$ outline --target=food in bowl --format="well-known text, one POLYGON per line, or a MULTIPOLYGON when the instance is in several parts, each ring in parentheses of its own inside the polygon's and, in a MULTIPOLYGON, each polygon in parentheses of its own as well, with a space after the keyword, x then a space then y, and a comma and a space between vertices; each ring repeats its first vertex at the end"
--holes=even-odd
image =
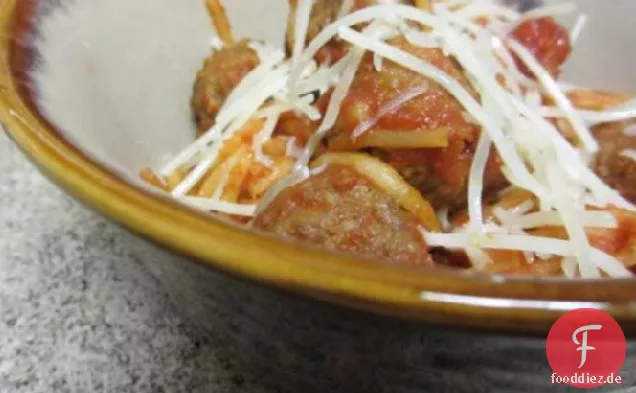
POLYGON ((574 47, 585 20, 582 16, 570 31, 553 17, 575 11, 570 4, 540 7, 523 14, 495 1, 450 0, 446 1, 292 0, 285 49, 251 39, 235 40, 219 0, 207 0, 219 37, 193 84, 192 108, 199 138, 159 169, 145 168, 140 177, 188 205, 230 217, 246 225, 287 238, 386 262, 418 266, 443 266, 509 275, 561 276, 587 279, 631 276, 636 266, 636 101, 628 94, 597 91, 571 86, 559 80, 560 70, 574 47))

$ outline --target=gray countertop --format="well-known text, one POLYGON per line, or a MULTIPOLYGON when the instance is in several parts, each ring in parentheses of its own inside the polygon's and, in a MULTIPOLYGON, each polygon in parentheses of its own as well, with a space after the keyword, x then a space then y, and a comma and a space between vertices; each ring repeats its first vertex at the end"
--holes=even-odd
POLYGON ((133 258, 122 245, 119 229, 66 196, 35 170, 4 133, 0 131, 0 392, 5 393, 169 392, 255 392, 264 391, 256 379, 245 376, 238 370, 232 370, 228 361, 216 356, 212 337, 199 337, 169 303, 162 289, 133 258))

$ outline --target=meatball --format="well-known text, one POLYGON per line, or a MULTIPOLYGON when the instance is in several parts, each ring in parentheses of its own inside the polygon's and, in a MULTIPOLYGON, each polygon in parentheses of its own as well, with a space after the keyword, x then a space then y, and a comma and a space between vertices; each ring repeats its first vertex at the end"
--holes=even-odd
POLYGON ((216 116, 227 97, 240 82, 246 74, 258 66, 259 58, 255 50, 251 48, 248 41, 244 40, 234 45, 223 48, 215 52, 204 61, 203 67, 197 74, 193 95, 191 103, 199 134, 205 132, 214 124, 216 116))
MULTIPOLYGON (((343 6, 344 0, 315 0, 310 17, 310 19, 306 42, 309 43, 327 26, 336 20, 343 6)), ((324 47, 316 54, 315 59, 318 63, 325 63, 329 64, 338 60, 347 53, 348 45, 342 41, 334 39, 324 47)), ((295 35, 294 29, 296 18, 297 0, 290 0, 291 7, 286 35, 287 46, 290 51, 293 48, 295 35)), ((379 3, 375 0, 354 0, 352 11, 358 10, 379 3)), ((412 0, 399 0, 399 3, 408 4, 412 4, 412 0)))
POLYGON ((303 241, 323 246, 332 251, 338 251, 398 264, 432 266, 427 245, 418 230, 419 222, 411 213, 405 211, 391 198, 381 190, 377 188, 363 175, 347 166, 341 165, 331 165, 322 172, 297 185, 284 190, 268 208, 256 217, 254 224, 257 228, 280 235, 286 238, 303 241))
MULTIPOLYGON (((512 36, 529 50, 535 57, 543 67, 551 73, 554 78, 559 75, 561 66, 567 59, 572 49, 568 30, 559 24, 554 18, 548 17, 540 18, 528 19, 519 24, 512 33, 512 36)), ((528 76, 533 76, 531 72, 522 62, 518 61, 517 63, 521 71, 528 76)))
POLYGON ((600 146, 600 150, 595 159, 594 166, 595 172, 609 185, 617 190, 627 199, 632 203, 636 203, 636 161, 622 154, 626 151, 632 150, 636 151, 636 136, 629 136, 624 131, 628 124, 624 123, 609 123, 597 127, 593 132, 600 146))
MULTIPOLYGON (((342 106, 339 117, 329 137, 331 149, 354 149, 354 146, 343 146, 343 141, 353 141, 352 133, 360 123, 375 116, 380 109, 402 94, 414 88, 422 87, 426 89, 424 93, 411 100, 405 105, 381 118, 375 126, 365 133, 384 131, 407 132, 413 130, 432 130, 444 127, 448 130, 448 146, 441 148, 410 148, 406 149, 376 148, 374 154, 396 168, 407 181, 416 188, 437 208, 448 207, 453 211, 462 207, 466 204, 468 176, 481 129, 466 119, 464 108, 454 97, 441 86, 418 73, 386 60, 380 72, 375 69, 372 54, 366 54, 342 106)), ((401 36, 390 41, 390 44, 419 57, 449 74, 471 91, 468 81, 454 60, 444 55, 440 49, 421 48, 411 45, 401 36)), ((487 167, 485 179, 485 188, 488 193, 506 187, 506 182, 500 170, 501 163, 494 153, 487 167)))

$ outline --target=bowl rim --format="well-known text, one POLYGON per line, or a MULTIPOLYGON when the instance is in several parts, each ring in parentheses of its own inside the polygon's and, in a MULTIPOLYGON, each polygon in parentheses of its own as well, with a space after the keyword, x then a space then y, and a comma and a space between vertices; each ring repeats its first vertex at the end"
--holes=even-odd
POLYGON ((80 201, 138 235, 174 253, 191 259, 205 266, 239 277, 309 297, 376 313, 439 324, 521 333, 546 333, 560 315, 574 308, 595 308, 605 310, 623 324, 627 335, 636 336, 636 279, 595 280, 591 281, 556 279, 511 278, 433 269, 412 269, 386 265, 287 242, 220 221, 211 219, 209 215, 184 206, 167 197, 133 185, 74 146, 37 110, 26 82, 26 78, 32 49, 24 43, 30 32, 32 18, 38 0, 4 0, 0 5, 0 80, 0 118, 6 133, 44 174, 80 201))

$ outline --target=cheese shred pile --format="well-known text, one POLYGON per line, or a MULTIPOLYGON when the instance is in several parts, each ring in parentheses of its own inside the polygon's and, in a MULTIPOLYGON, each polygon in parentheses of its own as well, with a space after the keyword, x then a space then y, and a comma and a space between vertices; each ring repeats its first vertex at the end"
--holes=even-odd
MULTIPOLYGON (((589 127, 604 121, 621 121, 636 116, 636 106, 632 104, 617 108, 594 111, 575 109, 568 96, 568 92, 535 58, 530 51, 510 36, 510 30, 527 18, 576 12, 572 4, 541 8, 522 14, 495 1, 448 0, 433 2, 427 10, 386 1, 352 12, 353 2, 345 1, 338 19, 327 26, 305 46, 314 0, 298 0, 291 58, 281 49, 259 44, 256 49, 261 64, 246 75, 221 108, 213 127, 157 171, 157 177, 167 179, 181 168, 190 168, 170 191, 175 198, 193 207, 238 216, 253 216, 263 209, 284 189, 306 179, 312 174, 310 162, 321 142, 334 124, 364 55, 373 53, 375 69, 382 70, 382 61, 389 61, 423 76, 447 90, 464 108, 466 117, 482 129, 469 175, 468 224, 449 233, 440 233, 422 229, 422 234, 429 246, 464 251, 478 267, 492 263, 486 250, 508 250, 522 252, 529 263, 537 259, 563 258, 563 270, 568 277, 597 278, 602 276, 623 277, 631 275, 621 261, 590 245, 585 228, 617 228, 618 224, 611 213, 598 209, 611 206, 634 211, 634 206, 606 184, 590 169, 585 157, 596 153, 600 148, 589 127), (225 145, 242 136, 250 124, 257 124, 252 133, 249 153, 265 172, 280 174, 250 203, 224 198, 233 176, 240 172, 242 156, 238 155, 220 161, 225 145), (491 151, 501 156, 505 177, 514 187, 531 193, 537 202, 516 211, 497 210, 497 224, 486 221, 483 211, 484 172, 491 151), (289 112, 300 114, 320 124, 314 134, 301 146, 287 139, 281 162, 264 152, 280 117, 289 112), (477 98, 453 77, 417 56, 391 45, 389 39, 402 34, 412 45, 429 48, 437 47, 456 60, 465 73, 477 98), (330 66, 320 66, 314 59, 319 50, 335 38, 350 43, 350 50, 342 59, 330 66), (556 239, 528 234, 531 228, 558 226, 567 231, 567 239, 556 239), (209 176, 210 171, 217 171, 214 193, 205 197, 192 195, 192 190, 209 176), (566 122, 580 145, 575 147, 554 124, 553 118, 566 122), (323 115, 316 105, 314 93, 332 93, 323 115), (531 80, 519 71, 513 59, 518 59, 537 77, 531 80), (548 98, 555 106, 546 107, 542 97, 548 98)), ((387 107, 387 112, 404 105, 426 90, 417 88, 401 96, 387 107)), ((574 40, 579 35, 586 19, 582 15, 571 33, 574 40)), ((363 123, 355 131, 357 138, 374 125, 363 123)), ((636 152, 627 149, 623 156, 636 160, 636 152)))

